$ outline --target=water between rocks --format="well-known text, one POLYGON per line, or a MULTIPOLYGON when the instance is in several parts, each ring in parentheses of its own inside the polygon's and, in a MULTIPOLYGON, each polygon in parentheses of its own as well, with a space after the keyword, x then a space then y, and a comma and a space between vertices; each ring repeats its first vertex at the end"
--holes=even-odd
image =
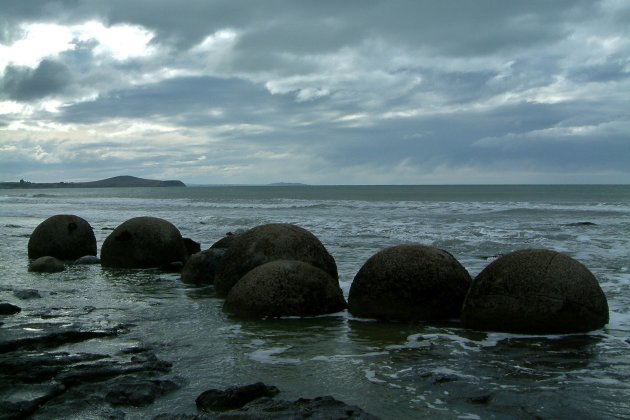
POLYGON ((21 313, 0 317, 0 394, 2 403, 15 403, 50 396, 33 417, 97 418, 104 417, 147 418, 163 413, 196 413, 195 398, 204 390, 260 381, 279 387, 282 400, 329 395, 386 419, 420 418, 605 418, 630 417, 630 186, 409 187, 290 187, 208 187, 121 189, 0 190, 0 301, 21 306, 21 313), (108 270, 96 265, 69 266, 64 272, 51 274, 29 273, 26 249, 30 233, 44 218, 64 212, 79 215, 91 223, 100 246, 112 229, 129 218, 144 215, 163 217, 206 248, 227 232, 275 222, 295 223, 316 234, 336 260, 345 297, 356 272, 371 255, 385 247, 405 243, 422 243, 448 250, 475 276, 497 256, 518 249, 534 247, 560 250, 585 264, 597 276, 609 301, 611 320, 607 328, 584 335, 526 336, 465 330, 456 321, 430 325, 380 322, 354 318, 345 312, 320 317, 246 321, 231 319, 222 310, 223 299, 216 298, 213 287, 192 287, 181 283, 178 274, 149 270, 108 270), (148 381, 159 388, 150 402, 138 401, 137 407, 117 403, 110 390, 148 387, 148 381), (104 376, 87 386, 75 386, 81 374, 104 376), (23 373, 29 365, 40 372, 23 373), (59 382, 70 386, 59 392, 59 382), (125 373, 117 378, 110 370, 125 373))

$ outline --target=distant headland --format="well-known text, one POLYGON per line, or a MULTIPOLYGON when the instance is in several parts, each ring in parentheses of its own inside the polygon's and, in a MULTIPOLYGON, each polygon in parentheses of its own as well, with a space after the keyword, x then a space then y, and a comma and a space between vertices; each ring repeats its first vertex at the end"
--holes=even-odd
POLYGON ((166 181, 146 179, 130 176, 117 176, 97 181, 83 182, 66 182, 44 183, 39 183, 22 180, 18 182, 0 182, 0 188, 9 189, 33 189, 56 188, 114 188, 137 187, 187 187, 182 181, 176 180, 164 180, 166 181))

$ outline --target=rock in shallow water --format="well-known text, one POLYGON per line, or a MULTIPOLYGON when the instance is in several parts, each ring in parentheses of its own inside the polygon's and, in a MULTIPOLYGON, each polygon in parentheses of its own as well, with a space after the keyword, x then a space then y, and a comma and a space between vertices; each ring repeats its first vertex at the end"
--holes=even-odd
POLYGON ((351 286, 348 299, 349 311, 356 316, 390 320, 412 321, 417 320, 435 320, 459 318, 463 301, 470 285, 470 276, 464 267, 448 252, 432 247, 420 245, 401 245, 385 249, 368 259, 356 275, 351 286))
POLYGON ((117 227, 105 240, 101 249, 101 263, 104 267, 121 268, 154 268, 166 266, 175 262, 185 263, 188 254, 180 232, 174 225, 167 221, 156 217, 138 217, 127 220, 117 227))
POLYGON ((294 260, 306 262, 327 272, 333 279, 338 280, 337 267, 335 261, 318 238, 305 229, 291 224, 267 224, 253 228, 246 232, 237 236, 230 245, 218 270, 215 277, 215 287, 217 296, 225 297, 233 286, 248 272, 258 266, 276 260, 294 260))
POLYGON ((256 267, 239 280, 229 292, 224 305, 226 311, 241 317, 255 317, 312 316, 338 312, 347 308, 338 281, 322 270, 307 263, 299 261, 277 260, 256 267))
POLYGON ((18 313, 21 312, 21 308, 18 306, 8 303, 3 303, 0 303, 0 315, 13 315, 18 313))
POLYGON ((181 280, 186 283, 200 285, 210 285, 214 283, 214 278, 216 270, 224 255, 226 249, 212 248, 205 251, 196 253, 189 257, 181 272, 181 280))
POLYGON ((97 251, 96 239, 92 228, 88 222, 80 217, 73 215, 56 215, 47 219, 38 225, 31 235, 28 244, 28 257, 34 259, 45 256, 53 256, 62 260, 73 260, 84 255, 96 255, 97 251))
POLYGON ((268 386, 261 382, 250 384, 250 385, 230 387, 224 390, 212 389, 206 391, 199 395, 196 401, 197 408, 203 411, 222 411, 238 409, 242 407, 246 404, 256 399, 264 397, 272 397, 278 394, 279 390, 274 386, 268 386))
POLYGON ((47 273, 52 273, 64 271, 65 267, 64 263, 58 259, 54 257, 50 256, 44 256, 37 259, 31 262, 29 266, 28 271, 32 272, 47 273))
POLYGON ((585 332, 600 328, 608 323, 609 317, 607 300, 594 275, 583 265, 570 257, 554 251, 541 249, 528 249, 507 254, 494 261, 480 273, 474 281, 465 301, 462 314, 463 323, 468 328, 531 334, 548 334, 585 332))

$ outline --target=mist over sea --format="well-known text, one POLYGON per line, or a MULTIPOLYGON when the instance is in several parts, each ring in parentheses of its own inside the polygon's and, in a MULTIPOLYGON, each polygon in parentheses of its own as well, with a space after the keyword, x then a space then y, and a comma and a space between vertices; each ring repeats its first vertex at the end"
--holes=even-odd
MULTIPOLYGON (((259 381, 279 387, 283 399, 329 395, 386 419, 444 418, 629 418, 630 410, 630 186, 198 186, 183 188, 119 188, 32 190, 0 190, 0 302, 11 302, 23 307, 19 315, 0 318, 0 329, 31 328, 43 312, 57 315, 45 322, 106 327, 116 324, 133 325, 126 334, 66 346, 62 351, 74 353, 112 353, 131 344, 152 347, 159 358, 173 363, 171 374, 182 387, 144 408, 121 408, 128 418, 145 418, 165 412, 196 413, 194 400, 203 390, 259 381), (98 266, 73 266, 60 273, 43 275, 28 272, 27 241, 35 226, 54 214, 76 214, 93 226, 99 248, 111 230, 129 218, 148 215, 167 219, 205 249, 228 233, 267 223, 294 223, 315 233, 335 259, 346 299, 354 276, 368 258, 385 247, 414 242, 441 248, 453 254, 473 277, 498 256, 521 248, 546 248, 563 252, 583 263, 597 276, 610 305, 610 323, 603 329, 586 334, 537 336, 477 332, 462 328, 456 321, 437 324, 393 323, 354 318, 346 312, 321 317, 246 321, 232 319, 222 311, 223 300, 215 297, 213 287, 194 287, 181 283, 178 274, 149 270, 105 270, 98 266), (42 299, 17 300, 12 292, 17 289, 37 289, 42 299)), ((14 398, 20 390, 0 388, 0 399, 14 398)), ((85 418, 86 413, 69 411, 68 418, 85 418)))

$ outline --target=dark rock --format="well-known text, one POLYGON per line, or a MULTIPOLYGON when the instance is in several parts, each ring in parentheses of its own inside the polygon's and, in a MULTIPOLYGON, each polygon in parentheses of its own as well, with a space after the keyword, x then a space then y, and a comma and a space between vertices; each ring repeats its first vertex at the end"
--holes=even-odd
POLYGON ((197 242, 189 238, 183 238, 183 241, 187 251, 187 255, 190 256, 201 251, 200 243, 197 242))
POLYGON ((64 271, 65 267, 62 261, 54 257, 50 256, 43 256, 45 257, 40 257, 30 263, 28 271, 33 272, 48 273, 52 273, 64 271))
POLYGON ((356 275, 351 286, 348 300, 349 310, 353 315, 380 319, 409 321, 418 320, 436 320, 458 318, 461 313, 461 308, 470 284, 470 276, 463 266, 448 252, 427 246, 419 245, 400 245, 383 250, 369 258, 356 275))
POLYGON ((15 305, 8 303, 2 302, 4 303, 0 303, 0 315, 13 315, 18 313, 21 312, 21 308, 15 305))
POLYGON ((105 401, 116 406, 130 406, 139 407, 148 405, 152 403, 158 398, 179 388, 177 384, 170 380, 152 380, 143 378, 131 377, 133 378, 123 377, 108 385, 109 392, 105 396, 105 401))
POLYGON ((470 397, 466 398, 467 401, 472 404, 485 405, 486 405, 490 403, 492 399, 492 395, 488 394, 484 394, 486 395, 482 395, 470 397))
POLYGON ((72 263, 75 265, 83 265, 100 264, 101 262, 100 258, 91 255, 87 255, 79 258, 72 263))
POLYGON ((177 261, 184 263, 187 257, 187 252, 179 230, 171 223, 163 219, 152 217, 138 217, 127 220, 117 227, 105 240, 101 249, 101 263, 104 267, 123 268, 156 268, 177 261))
POLYGON ((321 269, 328 273, 333 279, 338 280, 337 266, 334 259, 328 252, 322 243, 310 232, 300 227, 289 224, 268 224, 253 228, 237 237, 227 250, 223 260, 215 275, 215 288, 218 296, 225 297, 233 286, 248 272, 258 266, 268 262, 281 259, 303 261, 321 269))
POLYGON ((346 308, 346 304, 337 279, 333 279, 328 273, 305 262, 285 260, 277 260, 256 267, 243 276, 230 291, 225 302, 224 309, 235 315, 245 317, 251 317, 310 316, 337 312, 346 308))
POLYGON ((45 256, 52 256, 62 260, 73 260, 85 255, 96 255, 97 251, 96 239, 92 228, 88 222, 78 216, 72 215, 56 215, 47 219, 38 225, 31 235, 28 244, 28 258, 33 259, 45 256))
POLYGON ((216 271, 217 268, 225 254, 225 249, 217 248, 209 248, 211 249, 194 254, 190 256, 183 268, 181 275, 182 282, 200 285, 206 285, 213 284, 216 271))
POLYGON ((278 394, 279 390, 273 386, 268 386, 261 382, 250 384, 250 385, 230 387, 224 390, 211 389, 204 392, 197 397, 196 402, 197 408, 204 411, 224 411, 237 409, 254 400, 264 397, 272 397, 278 394))
POLYGON ((14 296, 22 300, 37 299, 38 299, 42 297, 37 289, 22 289, 20 290, 15 290, 13 294, 14 294, 14 296))
POLYGON ((597 224, 592 222, 584 221, 583 222, 579 222, 569 223, 565 224, 565 226, 575 227, 586 226, 597 226, 597 224))
POLYGON ((302 419, 306 418, 315 419, 350 419, 377 420, 377 417, 368 413, 356 406, 349 405, 330 396, 324 396, 311 399, 301 398, 293 402, 281 400, 276 400, 268 398, 264 398, 253 401, 241 409, 221 414, 220 419, 227 419, 231 418, 247 420, 276 418, 277 419, 302 419))
POLYGON ((179 261, 174 261, 159 267, 161 270, 173 273, 179 273, 183 270, 184 264, 183 262, 179 261))
POLYGON ((609 320, 608 304, 605 296, 593 274, 583 265, 570 257, 554 251, 539 249, 530 249, 510 253, 494 261, 480 273, 474 281, 464 304, 462 318, 465 326, 473 329, 538 334, 570 333, 585 332, 603 327, 609 320))

